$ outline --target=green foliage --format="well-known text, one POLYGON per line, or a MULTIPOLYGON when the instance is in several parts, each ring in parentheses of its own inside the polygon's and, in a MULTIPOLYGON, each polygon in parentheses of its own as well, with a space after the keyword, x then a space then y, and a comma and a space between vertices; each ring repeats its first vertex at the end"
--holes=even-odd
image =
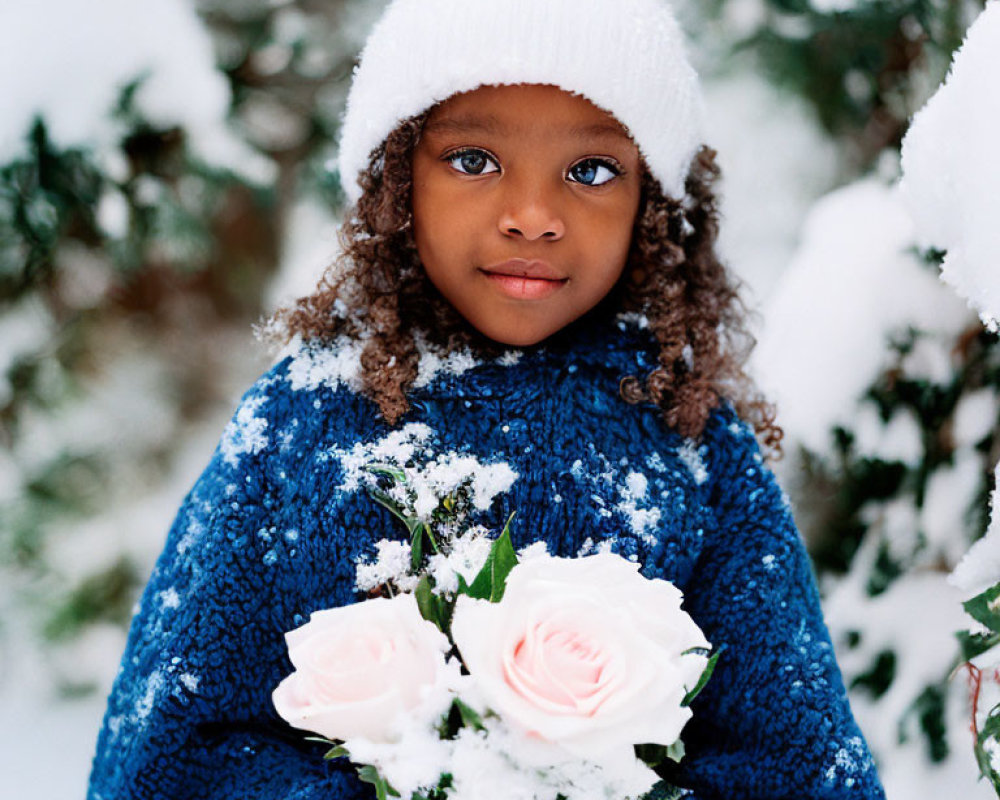
MULTIPOLYGON (((971 633, 962 630, 956 634, 959 640, 963 659, 969 661, 1000 645, 1000 584, 996 584, 963 604, 965 611, 975 620, 987 629, 983 632, 971 633)), ((975 754, 981 774, 988 779, 1000 795, 1000 773, 996 770, 992 754, 1000 750, 1000 703, 988 711, 984 724, 976 733, 975 754)), ((976 712, 982 677, 978 669, 969 665, 975 677, 975 697, 973 714, 976 712)))
POLYGON ((441 595, 434 593, 431 579, 426 574, 421 576, 415 591, 415 598, 422 617, 436 625, 446 636, 450 632, 455 603, 454 599, 450 599, 441 595))
POLYGON ((858 674, 851 680, 849 689, 853 690, 861 688, 866 690, 875 700, 887 692, 896 676, 897 666, 897 657, 894 650, 882 650, 874 658, 868 670, 858 674))
POLYGON ((385 779, 374 766, 366 765, 358 768, 358 775, 361 781, 374 785, 377 800, 387 800, 388 797, 400 797, 399 792, 389 785, 385 779))
POLYGON ((0 168, 0 251, 0 308, 45 285, 52 277, 55 270, 55 249, 68 234, 91 244, 100 243, 101 237, 95 217, 96 206, 105 185, 104 178, 82 150, 59 151, 51 142, 44 121, 37 118, 28 136, 28 153, 25 157, 0 168))
MULTIPOLYGON (((913 89, 929 70, 936 79, 942 78, 951 54, 960 43, 970 16, 983 7, 981 0, 863 0, 841 9, 819 8, 808 0, 762 0, 765 10, 759 26, 736 43, 736 50, 754 55, 775 82, 795 92, 813 107, 818 121, 831 135, 850 145, 851 156, 861 168, 869 167, 884 148, 898 148, 910 118, 925 98, 913 89)), ((743 0, 713 0, 708 13, 720 16, 726 8, 743 0)))
MULTIPOLYGON (((803 461, 808 479, 802 486, 822 507, 811 511, 812 528, 805 531, 818 571, 830 575, 866 571, 851 576, 873 597, 885 594, 898 582, 918 572, 946 572, 954 568, 942 543, 929 537, 922 527, 932 481, 958 463, 979 462, 979 483, 953 534, 963 551, 986 532, 988 501, 1000 442, 1000 420, 982 420, 986 433, 979 442, 956 441, 956 416, 962 402, 973 393, 986 393, 1000 398, 1000 341, 973 322, 970 314, 970 327, 952 341, 914 329, 901 331, 888 342, 886 366, 861 401, 884 426, 896 421, 897 414, 911 417, 919 434, 917 455, 905 463, 862 450, 856 431, 846 426, 832 432, 830 454, 809 453, 803 461), (912 510, 913 530, 892 529, 886 520, 903 506, 912 510), (927 360, 936 360, 951 367, 950 373, 937 370, 928 375, 927 360), (864 546, 864 559, 855 559, 864 546)), ((945 708, 949 685, 947 675, 916 690, 898 723, 899 742, 919 741, 930 763, 941 763, 950 757, 945 708)), ((851 691, 867 693, 874 702, 887 695, 904 668, 895 642, 865 641, 873 655, 861 671, 844 676, 851 691)), ((963 658, 969 659, 1000 642, 1000 635, 992 626, 989 633, 958 633, 963 658)), ((975 600, 972 609, 983 618, 992 612, 988 606, 995 596, 975 600)), ((859 646, 871 634, 858 630, 847 646, 859 646)))
POLYGON ((977 761, 981 774, 990 781, 995 791, 1000 795, 1000 774, 995 767, 991 752, 996 752, 1000 737, 1000 706, 996 706, 990 712, 984 724, 977 737, 975 751, 977 761))
MULTIPOLYGON (((278 257, 274 192, 192 156, 185 129, 152 126, 134 107, 142 75, 123 89, 111 118, 121 135, 116 147, 105 145, 102 151, 54 143, 45 119, 36 119, 26 134, 20 156, 0 166, 0 313, 29 332, 0 366, 0 455, 17 474, 19 496, 0 503, 0 554, 18 579, 3 578, 46 636, 67 642, 93 622, 110 621, 125 626, 146 570, 123 558, 105 571, 67 575, 49 564, 48 544, 51 534, 102 514, 115 502, 116 481, 123 475, 156 474, 168 466, 178 441, 129 442, 127 449, 115 441, 47 446, 50 438, 68 437, 61 427, 80 408, 96 402, 103 375, 121 350, 143 349, 151 363, 160 361, 173 384, 156 387, 175 400, 180 417, 193 418, 225 391, 226 374, 207 369, 201 353, 177 360, 185 336, 200 343, 235 326, 244 331, 260 312, 262 291, 278 257), (67 592, 47 588, 74 586, 67 592)), ((117 411, 110 402, 100 413, 112 417, 117 411)))
MULTIPOLYGON (((715 669, 719 658, 726 648, 723 644, 715 653, 710 656, 705 667, 694 688, 687 693, 682 701, 681 706, 686 707, 690 706, 707 684, 715 669)), ((681 655, 697 652, 698 654, 707 655, 707 651, 700 648, 692 648, 681 655)))
POLYGON ((349 757, 350 753, 341 743, 321 736, 306 736, 303 740, 320 743, 328 746, 328 750, 323 756, 325 760, 332 760, 344 757, 349 757))
POLYGON ((481 715, 461 700, 456 697, 453 704, 461 719, 462 726, 468 728, 478 731, 483 731, 485 728, 481 715))
POLYGON ((135 587, 141 579, 134 564, 125 557, 121 557, 107 569, 89 576, 67 594, 53 612, 44 627, 45 636, 53 640, 61 640, 71 637, 86 625, 99 621, 111 622, 124 627, 130 619, 135 587))
POLYGON ((945 716, 947 689, 947 681, 940 683, 927 686, 918 696, 900 723, 900 741, 905 741, 907 737, 905 727, 911 716, 916 718, 925 743, 928 759, 933 763, 940 763, 949 756, 949 746, 947 741, 945 716))
POLYGON ((503 597, 506 586, 506 579, 510 572, 517 563, 516 553, 513 546, 510 533, 510 525, 514 515, 513 512, 509 517, 500 536, 494 541, 489 554, 483 567, 465 593, 472 598, 488 600, 492 602, 499 602, 503 597))

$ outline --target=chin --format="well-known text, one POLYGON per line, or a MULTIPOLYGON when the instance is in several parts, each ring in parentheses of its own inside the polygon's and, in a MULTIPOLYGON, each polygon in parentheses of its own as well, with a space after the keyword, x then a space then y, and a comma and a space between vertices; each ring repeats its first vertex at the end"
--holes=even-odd
POLYGON ((540 330, 527 327, 507 326, 501 327, 492 328, 478 328, 483 335, 501 344, 513 347, 529 347, 540 343, 556 331, 547 328, 540 330))

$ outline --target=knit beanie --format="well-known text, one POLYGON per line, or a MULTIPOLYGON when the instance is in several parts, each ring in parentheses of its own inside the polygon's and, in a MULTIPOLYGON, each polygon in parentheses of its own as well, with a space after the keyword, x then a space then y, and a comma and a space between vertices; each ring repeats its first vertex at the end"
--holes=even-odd
POLYGON ((392 0, 370 35, 354 75, 342 128, 339 163, 341 179, 349 201, 356 202, 362 196, 358 176, 369 166, 370 154, 402 120, 415 116, 454 95, 486 85, 549 84, 582 96, 614 116, 628 131, 652 173, 668 196, 682 197, 690 164, 703 139, 703 106, 696 73, 686 57, 683 35, 674 16, 663 0, 392 0))

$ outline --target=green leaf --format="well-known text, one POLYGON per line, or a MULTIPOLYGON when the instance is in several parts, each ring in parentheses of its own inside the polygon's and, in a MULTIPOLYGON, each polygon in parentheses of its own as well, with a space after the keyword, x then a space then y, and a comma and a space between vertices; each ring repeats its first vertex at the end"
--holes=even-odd
POLYGON ((455 697, 453 704, 457 708, 462 720, 463 725, 478 731, 485 730, 481 715, 461 700, 455 697))
POLYGON ((388 796, 396 797, 400 796, 398 791, 391 787, 386 780, 377 770, 374 766, 366 765, 358 769, 359 779, 363 782, 372 784, 375 788, 377 800, 387 800, 388 796))
POLYGON ((411 531, 411 565, 413 570, 417 571, 421 569, 423 558, 423 525, 421 524, 411 531))
POLYGON ((673 786, 661 780, 655 784, 649 792, 643 796, 643 800, 678 800, 686 795, 685 790, 673 786))
POLYGON ((325 737, 313 736, 307 736, 304 740, 325 744, 331 748, 323 755, 324 760, 330 760, 343 757, 349 757, 349 751, 340 743, 325 737))
POLYGON ((388 464, 372 464, 362 467, 367 471, 374 474, 378 474, 387 476, 400 483, 406 483, 406 477, 405 472, 401 469, 388 464))
POLYGON ((685 754, 685 747, 683 741, 679 740, 672 745, 666 748, 666 758, 675 762, 680 762, 683 758, 685 754))
POLYGON ((967 661, 972 659, 1000 644, 1000 633, 991 633, 987 634, 979 633, 971 633, 967 631, 960 631, 955 634, 959 642, 963 659, 967 661))
POLYGON ((430 526, 424 524, 423 531, 426 535, 430 543, 432 548, 435 553, 441 553, 435 537, 432 530, 430 526))
POLYGON ((997 584, 963 604, 963 607, 968 614, 994 632, 1000 631, 1000 584, 997 584))
POLYGON ((668 760, 678 762, 684 757, 685 751, 683 741, 679 740, 668 747, 660 744, 645 744, 635 745, 634 749, 636 757, 652 768, 656 768, 668 760))
POLYGON ((724 644, 708 661, 697 683, 693 689, 689 691, 682 701, 681 706, 688 707, 701 692, 711 677, 714 671, 719 658, 725 649, 724 644))
POLYGON ((414 592, 415 598, 422 617, 436 625, 440 630, 441 626, 441 621, 439 615, 439 607, 432 589, 430 577, 425 574, 420 579, 414 592))
POLYGON ((517 564, 517 557, 512 542, 510 532, 510 524, 515 514, 513 512, 508 519, 501 534, 491 547, 490 552, 483 567, 465 593, 475 599, 483 599, 498 603, 502 598, 505 590, 507 576, 517 564))
POLYGON ((1000 792, 1000 776, 993 767, 993 763, 990 753, 985 749, 988 741, 1000 739, 1000 713, 997 713, 1000 707, 994 707, 979 734, 974 748, 977 761, 981 774, 991 782, 994 788, 1000 792))
POLYGON ((373 489, 369 489, 369 493, 371 497, 390 511, 395 516, 404 523, 408 532, 412 535, 415 527, 422 524, 420 521, 415 518, 407 516, 403 511, 399 503, 394 499, 379 490, 373 489))

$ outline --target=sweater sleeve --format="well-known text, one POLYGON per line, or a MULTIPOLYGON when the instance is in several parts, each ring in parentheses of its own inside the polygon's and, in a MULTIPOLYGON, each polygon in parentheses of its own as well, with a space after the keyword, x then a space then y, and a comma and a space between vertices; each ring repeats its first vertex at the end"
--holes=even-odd
MULTIPOLYGON (((290 482, 281 482, 288 464, 278 451, 287 446, 290 420, 281 418, 286 399, 270 400, 267 393, 278 380, 274 375, 262 380, 245 396, 210 463, 183 502, 132 621, 127 646, 110 696, 90 777, 88 800, 350 800, 371 796, 347 763, 323 761, 324 746, 310 743, 278 718, 270 701, 273 688, 290 670, 282 633, 304 622, 311 610, 352 601, 351 559, 327 560, 345 545, 335 528, 336 501, 305 488, 303 497, 288 498, 290 482)), ((309 474, 296 476, 295 487, 310 486, 309 474)))
POLYGON ((691 789, 691 800, 885 800, 870 751, 853 717, 822 612, 809 558, 793 521, 787 500, 761 456, 752 431, 727 408, 713 415, 703 446, 709 477, 704 487, 717 527, 705 531, 705 543, 685 592, 685 606, 717 650, 724 648, 712 679, 692 705, 693 717, 683 735, 687 753, 674 776, 676 784, 691 789))

